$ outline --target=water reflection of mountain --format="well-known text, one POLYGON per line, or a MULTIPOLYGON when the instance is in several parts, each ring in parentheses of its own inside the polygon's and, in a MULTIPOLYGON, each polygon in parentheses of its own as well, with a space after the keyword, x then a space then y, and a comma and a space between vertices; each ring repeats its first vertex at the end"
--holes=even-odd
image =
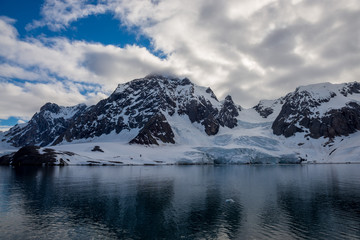
POLYGON ((209 239, 228 238, 232 239, 238 235, 240 231, 242 212, 242 207, 237 199, 233 199, 226 201, 222 195, 220 189, 207 189, 204 203, 201 207, 196 204, 192 205, 188 215, 185 221, 186 225, 186 235, 193 239, 201 238, 204 239, 209 239))
POLYGON ((294 235, 301 238, 318 239, 355 239, 359 237, 360 229, 359 223, 360 215, 360 192, 359 187, 352 189, 352 182, 347 180, 351 179, 351 172, 349 172, 348 179, 343 179, 339 180, 338 171, 331 169, 327 174, 326 181, 312 182, 306 181, 304 185, 300 185, 296 183, 291 183, 280 188, 278 193, 279 197, 278 202, 283 214, 287 219, 287 227, 294 235))
POLYGON ((338 238, 360 238, 360 178, 358 174, 359 166, 320 166, 242 166, 218 167, 214 166, 154 167, 106 167, 0 168, 0 239, 9 235, 13 238, 26 239, 29 232, 36 233, 39 239, 88 238, 94 237, 104 239, 229 239, 249 238, 260 239, 267 238, 274 239, 315 238, 319 239, 338 238))
MULTIPOLYGON (((9 186, 7 195, 15 195, 22 199, 20 205, 32 223, 32 231, 42 229, 44 236, 57 238, 51 232, 54 228, 54 223, 63 228, 65 236, 72 237, 78 234, 85 236, 111 236, 119 238, 144 239, 172 239, 205 237, 212 238, 222 235, 230 237, 235 236, 238 231, 241 218, 241 206, 237 203, 227 203, 219 188, 212 189, 211 187, 205 191, 205 195, 200 194, 192 194, 196 199, 187 198, 184 204, 189 207, 180 209, 172 203, 185 199, 174 200, 177 193, 181 196, 186 195, 186 192, 174 192, 174 182, 180 179, 167 174, 163 176, 154 178, 147 176, 131 179, 134 181, 129 181, 124 178, 109 180, 93 172, 94 167, 87 173, 93 176, 87 179, 85 175, 83 180, 78 176, 69 175, 60 168, 15 168, 12 172, 12 182, 9 186), (85 230, 87 224, 98 226, 94 229, 85 230), (75 229, 70 232, 69 227, 73 227, 75 229)), ((177 183, 183 191, 193 191, 189 188, 182 188, 182 183, 177 183)))

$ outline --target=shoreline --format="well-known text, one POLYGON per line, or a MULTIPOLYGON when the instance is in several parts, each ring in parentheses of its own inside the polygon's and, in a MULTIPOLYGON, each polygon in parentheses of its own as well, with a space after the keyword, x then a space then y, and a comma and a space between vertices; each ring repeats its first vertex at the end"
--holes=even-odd
POLYGON ((147 163, 141 164, 112 164, 102 163, 96 164, 98 163, 80 164, 69 164, 65 165, 59 164, 40 164, 42 165, 34 164, 20 164, 16 165, 8 164, 0 164, 0 167, 58 167, 65 167, 78 166, 101 167, 111 166, 114 167, 149 167, 172 166, 292 166, 297 165, 295 166, 318 165, 343 165, 356 164, 360 164, 360 162, 322 162, 324 163, 318 162, 316 163, 310 162, 306 163, 233 163, 221 164, 203 163, 205 164, 197 163, 191 163, 185 164, 173 163, 151 164, 147 163))

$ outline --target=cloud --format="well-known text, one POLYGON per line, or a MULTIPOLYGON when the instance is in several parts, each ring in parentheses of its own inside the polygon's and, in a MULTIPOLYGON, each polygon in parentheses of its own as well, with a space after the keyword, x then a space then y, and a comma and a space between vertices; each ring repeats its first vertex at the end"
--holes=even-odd
MULTIPOLYGON (((333 0, 273 0, 243 1, 231 0, 223 2, 212 0, 174 0, 168 1, 128 0, 77 1, 71 0, 46 0, 41 11, 42 18, 28 25, 28 29, 46 26, 55 31, 60 31, 71 26, 72 22, 95 14, 111 14, 130 30, 134 29, 151 40, 153 48, 164 53, 166 57, 161 59, 153 55, 149 50, 132 44, 120 49, 116 46, 74 41, 63 38, 32 38, 19 40, 16 30, 9 19, 0 21, 0 54, 7 62, 0 66, 2 76, 22 78, 31 70, 28 80, 50 77, 49 85, 61 80, 72 82, 79 90, 82 84, 95 84, 101 94, 107 94, 115 88, 116 84, 147 75, 150 72, 166 72, 188 77, 198 84, 211 87, 220 99, 231 93, 236 102, 245 107, 252 107, 262 98, 273 99, 292 91, 299 85, 322 82, 339 82, 360 80, 360 72, 358 68, 360 61, 360 31, 356 23, 360 22, 360 3, 356 0, 337 1, 333 0)), ((78 95, 77 102, 85 100, 79 95, 64 89, 65 93, 78 95)), ((91 98, 90 94, 84 98, 91 98)))
POLYGON ((5 78, 25 79, 28 80, 37 80, 41 79, 41 76, 37 73, 33 71, 29 71, 23 68, 5 63, 4 64, 0 64, 0 77, 5 78))
POLYGON ((0 125, 0 132, 4 132, 7 131, 12 127, 14 126, 0 125))
POLYGON ((6 119, 10 116, 12 116, 24 119, 29 119, 34 113, 38 111, 40 106, 47 102, 55 102, 64 105, 73 105, 77 102, 86 102, 86 97, 81 94, 77 91, 73 89, 67 89, 65 85, 60 83, 50 84, 41 84, 27 83, 21 86, 16 85, 11 83, 0 83, 0 89, 1 93, 0 100, 0 119, 6 119))
POLYGON ((43 4, 41 14, 43 18, 41 21, 35 20, 31 23, 26 26, 27 31, 32 29, 41 27, 48 26, 51 30, 56 31, 64 29, 69 26, 70 23, 78 19, 86 17, 90 15, 96 14, 105 13, 107 9, 107 6, 100 3, 96 4, 87 3, 87 0, 48 0, 43 4))
POLYGON ((19 39, 18 34, 13 25, 14 21, 7 19, 0 19, 0 59, 2 63, 0 67, 0 89, 2 93, 0 97, 0 120, 12 116, 28 118, 48 101, 55 102, 61 105, 73 105, 84 102, 88 104, 93 104, 109 95, 116 87, 120 83, 144 76, 151 72, 173 72, 169 69, 169 63, 153 55, 145 48, 134 45, 129 45, 122 48, 111 45, 105 45, 80 41, 70 41, 65 38, 33 38, 19 39))
POLYGON ((90 46, 84 52, 83 65, 90 71, 98 76, 103 76, 110 81, 116 83, 123 82, 135 77, 141 77, 153 71, 158 71, 163 72, 170 68, 168 61, 160 59, 149 52, 146 48, 133 45, 128 45, 123 48, 121 48, 109 45, 105 47, 103 46, 94 47, 90 46))
POLYGON ((335 1, 315 1, 311 0, 295 1, 279 0, 277 1, 247 1, 243 2, 235 1, 220 2, 216 1, 173 1, 163 1, 149 6, 141 10, 133 10, 134 2, 122 1, 121 6, 122 11, 115 11, 118 17, 124 22, 141 28, 144 34, 152 39, 155 47, 169 55, 168 60, 175 65, 182 63, 181 70, 198 83, 202 85, 211 85, 216 93, 220 92, 220 99, 225 93, 224 89, 229 89, 238 103, 247 107, 255 105, 259 98, 275 98, 294 90, 299 85, 326 81, 331 82, 354 81, 359 79, 359 74, 355 66, 359 66, 360 54, 360 31, 356 23, 360 21, 360 2, 346 0, 345 4, 335 1), (252 94, 243 94, 245 89, 252 94))

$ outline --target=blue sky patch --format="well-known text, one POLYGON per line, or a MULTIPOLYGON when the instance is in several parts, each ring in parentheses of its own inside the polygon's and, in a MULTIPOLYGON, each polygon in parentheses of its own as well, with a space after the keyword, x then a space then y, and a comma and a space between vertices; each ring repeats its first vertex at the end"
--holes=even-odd
POLYGON ((19 118, 15 117, 11 117, 7 119, 0 119, 0 126, 12 126, 17 124, 19 120, 22 120, 19 118))

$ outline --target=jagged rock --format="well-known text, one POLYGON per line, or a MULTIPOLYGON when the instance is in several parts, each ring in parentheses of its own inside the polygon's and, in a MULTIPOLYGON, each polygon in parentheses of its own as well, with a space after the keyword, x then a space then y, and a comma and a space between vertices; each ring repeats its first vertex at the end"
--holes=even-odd
MULTIPOLYGON (((198 123, 204 126, 204 132, 209 135, 214 135, 218 133, 220 126, 232 128, 236 126, 239 109, 228 95, 223 104, 218 101, 213 91, 209 88, 200 87, 195 85, 187 78, 181 79, 174 77, 167 77, 159 75, 149 75, 144 78, 134 80, 124 84, 120 84, 114 92, 107 98, 102 100, 95 105, 88 107, 83 105, 70 108, 64 108, 52 103, 45 104, 33 117, 27 124, 16 126, 9 131, 4 138, 15 146, 37 145, 41 146, 54 145, 64 142, 70 142, 74 140, 92 138, 113 133, 119 134, 124 131, 129 131, 135 129, 140 129, 139 134, 134 142, 149 144, 154 144, 158 141, 173 142, 172 133, 160 132, 157 128, 159 139, 154 139, 154 132, 149 135, 149 124, 159 118, 158 113, 162 112, 170 117, 175 114, 186 115, 192 123, 198 123), (145 136, 149 137, 146 141, 145 136), (163 138, 159 136, 168 136, 163 138)), ((161 125, 163 131, 172 129, 161 125)))
POLYGON ((236 117, 240 115, 239 114, 238 108, 234 103, 230 95, 228 95, 225 99, 222 108, 219 113, 218 118, 220 125, 224 127, 225 126, 231 128, 235 128, 233 127, 237 126, 237 121, 236 117))
POLYGON ((94 148, 90 151, 97 152, 105 152, 99 147, 101 146, 94 146, 94 148))
POLYGON ((8 140, 7 141, 11 143, 16 147, 26 146, 31 145, 46 146, 50 144, 70 126, 74 118, 80 114, 86 109, 86 105, 79 105, 72 107, 61 107, 56 104, 52 103, 46 103, 42 108, 41 106, 40 112, 35 114, 29 122, 24 124, 19 124, 15 126, 8 131, 5 136, 8 140))
POLYGON ((209 136, 217 134, 219 130, 219 122, 211 115, 210 115, 200 123, 205 126, 205 131, 209 136))
POLYGON ((360 93, 360 83, 356 82, 348 84, 346 84, 340 91, 341 94, 346 97, 348 96, 348 94, 360 93))
POLYGON ((44 112, 46 111, 57 114, 60 112, 61 108, 61 107, 54 103, 51 103, 49 102, 47 103, 40 108, 40 112, 44 112))
POLYGON ((6 154, 8 155, 1 156, 0 159, 0 165, 10 165, 12 158, 13 154, 6 154))
POLYGON ((203 97, 201 97, 197 100, 193 100, 188 103, 185 107, 184 111, 179 110, 178 113, 180 114, 184 114, 188 115, 189 118, 192 123, 196 122, 199 123, 204 126, 205 130, 205 132, 209 135, 215 135, 218 131, 219 127, 219 123, 215 118, 218 114, 219 110, 213 107, 211 103, 203 97))
POLYGON ((355 132, 360 129, 360 104, 353 102, 347 104, 347 106, 340 109, 333 110, 329 111, 325 117, 321 119, 321 124, 317 128, 313 127, 309 129, 312 137, 317 137, 322 136, 332 138, 338 136, 348 135, 355 132))
POLYGON ((266 108, 261 108, 257 105, 253 108, 264 118, 266 118, 274 112, 275 111, 271 108, 270 107, 266 108))
MULTIPOLYGON (((298 132, 307 132, 307 136, 314 138, 326 137, 331 138, 338 136, 347 135, 360 129, 360 106, 358 102, 350 101, 345 106, 338 109, 334 109, 330 101, 340 101, 332 99, 348 97, 348 95, 356 94, 360 93, 360 84, 356 83, 351 83, 347 84, 342 84, 343 88, 338 88, 334 85, 326 84, 320 89, 313 90, 309 87, 297 88, 295 92, 288 94, 285 98, 285 102, 278 116, 273 123, 272 128, 275 135, 283 135, 288 138, 298 132), (327 108, 323 109, 326 103, 327 108)), ((321 85, 316 85, 318 89, 321 85)))
MULTIPOLYGON (((69 142, 76 139, 83 139, 100 136, 115 131, 117 134, 125 130, 138 129, 143 129, 150 119, 160 111, 172 116, 176 113, 181 114, 187 114, 192 122, 198 122, 205 126, 205 132, 215 134, 214 130, 210 130, 207 118, 216 118, 218 111, 208 100, 210 98, 217 100, 211 89, 203 90, 208 96, 197 96, 194 88, 200 88, 191 83, 188 78, 181 79, 173 77, 166 77, 158 75, 149 75, 144 78, 134 80, 124 84, 120 84, 116 90, 107 98, 95 105, 90 107, 75 119, 71 126, 55 141, 55 144, 65 141, 69 142)), ((218 123, 211 124, 212 129, 216 129, 213 125, 218 123)))
POLYGON ((211 94, 209 95, 217 101, 218 101, 218 100, 216 96, 210 87, 209 86, 206 90, 206 93, 211 94))
POLYGON ((158 113, 152 117, 146 124, 144 127, 135 138, 128 143, 132 144, 137 143, 135 144, 153 145, 151 144, 159 145, 158 140, 162 141, 164 143, 175 143, 174 138, 174 134, 171 128, 164 115, 160 113, 158 113))
POLYGON ((275 109, 279 107, 277 106, 282 106, 284 102, 283 98, 278 98, 280 99, 272 100, 261 100, 257 105, 252 108, 259 113, 262 118, 268 118, 270 115, 275 114, 279 114, 277 113, 279 112, 275 113, 275 109))
MULTIPOLYGON (((134 80, 124 84, 119 84, 116 90, 107 98, 92 106, 79 105, 74 107, 61 107, 53 103, 46 103, 32 118, 28 123, 16 125, 7 132, 3 134, 2 141, 10 142, 13 146, 20 147, 29 145, 46 146, 83 139, 98 137, 109 134, 120 134, 124 131, 139 131, 131 143, 147 144, 174 143, 174 134, 169 123, 171 117, 175 114, 188 117, 191 123, 200 123, 204 128, 204 132, 208 135, 216 135, 221 127, 235 128, 238 124, 237 117, 241 108, 235 105, 231 97, 227 96, 224 102, 220 103, 211 89, 197 86, 186 78, 182 79, 157 75, 150 75, 143 78, 134 80), (169 122, 165 119, 169 117, 169 122)), ((360 93, 360 83, 354 83, 336 85, 328 84, 321 84, 298 88, 293 92, 282 98, 273 101, 269 100, 262 101, 254 108, 263 118, 267 118, 269 122, 274 120, 272 127, 274 134, 289 137, 298 132, 305 132, 305 136, 316 138, 323 137, 331 137, 350 134, 359 129, 359 103, 352 99, 351 96, 360 93), (343 106, 334 108, 332 102, 339 98, 343 106)))
POLYGON ((44 149, 44 153, 40 155, 39 151, 40 147, 36 146, 27 146, 20 148, 17 152, 7 155, 0 157, 0 164, 3 165, 11 165, 15 166, 26 165, 54 165, 56 161, 56 152, 52 149, 44 149))

